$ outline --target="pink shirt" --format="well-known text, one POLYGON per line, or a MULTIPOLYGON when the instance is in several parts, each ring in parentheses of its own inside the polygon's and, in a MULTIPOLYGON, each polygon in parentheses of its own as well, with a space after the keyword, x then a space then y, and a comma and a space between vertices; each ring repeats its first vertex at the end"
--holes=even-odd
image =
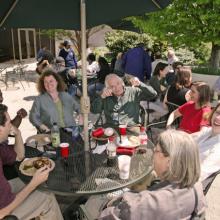
POLYGON ((179 128, 184 131, 189 133, 193 133, 199 131, 202 126, 206 126, 210 124, 209 123, 208 119, 204 118, 205 114, 211 112, 211 108, 207 106, 197 109, 195 107, 195 103, 191 101, 189 101, 178 108, 179 111, 182 115, 182 120, 181 120, 179 128))
POLYGON ((5 207, 11 203, 14 199, 16 195, 12 193, 10 185, 4 175, 3 170, 3 165, 10 165, 14 163, 16 158, 16 154, 12 146, 8 146, 8 143, 6 142, 2 143, 0 143, 0 209, 5 207))

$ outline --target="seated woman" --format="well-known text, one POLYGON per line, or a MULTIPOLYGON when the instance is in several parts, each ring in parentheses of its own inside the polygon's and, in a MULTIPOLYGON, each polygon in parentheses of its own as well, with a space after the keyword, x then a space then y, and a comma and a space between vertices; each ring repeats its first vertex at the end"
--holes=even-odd
POLYGON ((121 220, 130 219, 140 220, 143 219, 157 220, 164 219, 189 219, 195 208, 197 209, 199 215, 205 212, 205 201, 201 183, 197 182, 200 175, 200 166, 198 148, 192 137, 188 134, 182 131, 175 131, 169 129, 160 134, 157 145, 154 150, 154 168, 162 182, 146 190, 139 193, 128 192, 124 193, 122 197, 113 202, 109 201, 107 209, 103 210, 99 219, 123 219, 121 220), (198 200, 197 208, 195 206, 195 194, 197 194, 198 200))
POLYGON ((220 102, 213 110, 209 118, 211 127, 205 127, 199 132, 193 134, 194 140, 198 143, 200 155, 201 165, 201 180, 203 180, 210 176, 213 173, 219 170, 220 170, 220 102))
POLYGON ((156 91, 158 95, 159 98, 166 91, 167 87, 166 80, 165 81, 166 74, 167 74, 169 70, 168 65, 167 63, 159 62, 155 68, 153 75, 150 80, 149 83, 156 91))
POLYGON ((166 108, 166 103, 167 101, 175 104, 179 106, 183 105, 185 103, 190 100, 190 91, 189 86, 190 88, 192 78, 191 69, 186 67, 182 67, 184 68, 181 68, 177 71, 175 79, 175 83, 169 87, 165 95, 163 103, 166 108))
POLYGON ((97 79, 95 83, 91 83, 88 87, 88 91, 90 98, 93 98, 96 94, 96 92, 101 92, 104 87, 105 77, 110 73, 110 69, 109 65, 107 61, 104 57, 99 57, 98 60, 99 69, 100 69, 97 73, 96 71, 97 77, 97 79))
POLYGON ((40 77, 37 84, 37 88, 40 94, 35 100, 31 109, 29 118, 31 123, 41 131, 49 131, 54 123, 57 123, 61 127, 66 127, 75 125, 75 121, 73 117, 73 111, 79 111, 79 106, 72 96, 65 92, 65 85, 63 81, 59 75, 51 70, 49 69, 43 73, 40 77))
POLYGON ((192 133, 200 131, 201 127, 209 125, 209 122, 206 117, 209 112, 211 112, 210 103, 210 88, 208 84, 204 82, 200 81, 192 82, 190 94, 191 98, 191 101, 187 102, 171 113, 168 119, 167 123, 167 127, 171 126, 175 119, 179 117, 182 117, 180 122, 179 129, 186 131, 184 132, 192 133))
MULTIPOLYGON (((157 94, 157 99, 152 100, 149 104, 149 109, 153 109, 154 111, 154 113, 150 115, 152 118, 150 116, 150 121, 154 120, 152 119, 157 119, 166 114, 167 112, 167 111, 164 107, 162 102, 160 101, 164 99, 163 98, 165 94, 167 87, 166 81, 165 77, 169 70, 168 65, 167 63, 159 62, 156 66, 152 76, 149 82, 150 85, 156 90, 157 94)), ((146 108, 148 108, 146 101, 145 103, 140 103, 146 108)))

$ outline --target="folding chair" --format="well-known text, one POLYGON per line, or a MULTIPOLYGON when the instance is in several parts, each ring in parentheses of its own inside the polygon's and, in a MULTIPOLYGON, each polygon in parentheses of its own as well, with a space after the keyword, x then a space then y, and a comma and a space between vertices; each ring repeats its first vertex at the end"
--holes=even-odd
MULTIPOLYGON (((168 116, 175 110, 180 106, 174 103, 170 102, 167 101, 166 104, 168 108, 168 113, 169 115, 168 116)), ((180 118, 179 118, 175 119, 175 120, 172 124, 173 127, 178 128, 180 123, 180 118)))

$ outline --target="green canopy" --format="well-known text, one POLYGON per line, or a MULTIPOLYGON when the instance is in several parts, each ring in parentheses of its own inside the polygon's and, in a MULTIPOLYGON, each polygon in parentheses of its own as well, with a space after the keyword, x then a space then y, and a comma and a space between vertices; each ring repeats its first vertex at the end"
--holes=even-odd
POLYGON ((84 118, 84 132, 85 150, 88 150, 88 114, 90 111, 90 104, 87 92, 86 61, 86 28, 90 28, 102 24, 114 24, 113 26, 120 20, 126 17, 138 15, 162 9, 168 5, 172 0, 60 0, 0 0, 0 28, 33 28, 56 29, 60 29, 81 30, 82 60, 82 75, 83 95, 81 99, 81 108, 84 118))
MULTIPOLYGON (((66 29, 79 30, 81 29, 80 22, 80 0, 62 0, 64 1, 56 0, 0 0, 0 27, 25 28, 66 29)), ((116 21, 128 16, 139 15, 161 9, 167 6, 172 0, 105 0, 85 0, 86 8, 86 17, 87 29, 102 24, 111 24, 112 21, 116 21)))

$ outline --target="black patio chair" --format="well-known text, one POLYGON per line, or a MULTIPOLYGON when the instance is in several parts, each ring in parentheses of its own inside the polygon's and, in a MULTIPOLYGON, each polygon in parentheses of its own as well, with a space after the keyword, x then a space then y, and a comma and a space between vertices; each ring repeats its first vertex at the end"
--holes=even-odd
MULTIPOLYGON (((168 120, 170 114, 179 107, 179 106, 174 103, 170 102, 166 102, 166 104, 168 108, 168 113, 160 118, 156 120, 153 120, 152 123, 147 124, 147 127, 146 125, 148 135, 153 142, 154 137, 153 139, 153 135, 152 128, 154 128, 164 130, 166 129, 167 120, 168 120)), ((180 119, 181 118, 177 118, 172 124, 173 129, 174 128, 178 128, 179 127, 180 119)))

